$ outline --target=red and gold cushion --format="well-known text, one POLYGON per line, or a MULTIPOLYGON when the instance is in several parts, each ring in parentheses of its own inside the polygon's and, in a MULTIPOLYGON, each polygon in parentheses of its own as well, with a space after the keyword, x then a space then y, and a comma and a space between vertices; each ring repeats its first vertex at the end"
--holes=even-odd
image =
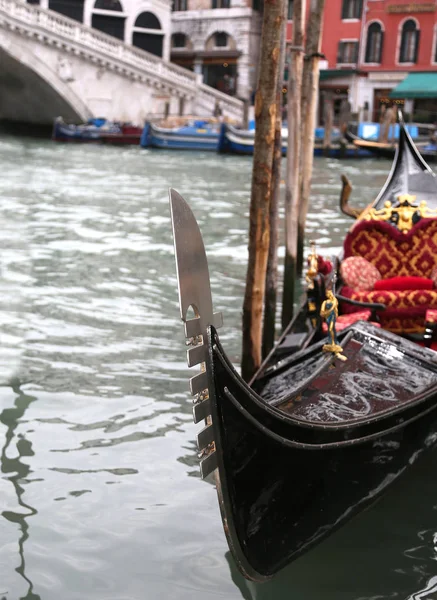
POLYGON ((377 268, 364 258, 359 256, 354 256, 343 260, 340 266, 340 271, 342 279, 347 286, 359 291, 372 290, 375 284, 381 277, 381 276, 377 268))
MULTIPOLYGON (((377 313, 383 328, 399 333, 403 332, 423 331, 425 323, 425 317, 427 310, 437 308, 437 290, 390 290, 358 291, 344 286, 341 291, 342 295, 353 300, 365 302, 380 303, 385 305, 386 309, 377 313)), ((358 307, 344 303, 341 307, 342 312, 347 314, 356 311, 358 307)))
POLYGON ((426 218, 419 221, 408 233, 404 234, 388 223, 380 221, 358 221, 346 237, 344 245, 344 254, 345 258, 353 256, 362 256, 374 265, 380 273, 383 279, 398 276, 409 276, 430 277, 437 254, 437 219, 430 219, 426 218))
MULTIPOLYGON (((340 331, 353 324, 359 321, 370 321, 371 311, 367 309, 356 312, 348 314, 344 314, 339 316, 336 321, 336 332, 340 331)), ((322 328, 325 333, 329 332, 328 331, 327 324, 323 321, 322 328)), ((379 323, 373 323, 374 325, 379 326, 379 323)))
POLYGON ((414 276, 399 276, 386 279, 381 279, 375 283, 374 290, 384 290, 388 291, 395 290, 401 291, 412 290, 420 290, 424 289, 431 290, 434 288, 434 283, 432 279, 414 276))

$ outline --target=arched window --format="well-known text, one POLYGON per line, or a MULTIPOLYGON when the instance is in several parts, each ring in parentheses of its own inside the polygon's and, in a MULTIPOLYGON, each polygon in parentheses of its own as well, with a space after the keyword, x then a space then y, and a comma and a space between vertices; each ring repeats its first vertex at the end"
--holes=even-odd
POLYGON ((124 12, 121 3, 117 0, 96 0, 94 7, 96 9, 112 11, 124 12))
POLYGON ((413 19, 409 19, 402 25, 399 63, 417 63, 419 44, 420 30, 417 28, 416 23, 413 19))
POLYGON ((142 12, 137 18, 135 22, 134 27, 149 29, 161 29, 161 25, 159 20, 153 13, 149 12, 142 12))
MULTIPOLYGON (((49 0, 48 8, 68 17, 80 22, 83 22, 84 10, 84 0, 75 0, 71 1, 67 0, 49 0)), ((28 3, 40 3, 32 0, 28 3)))
POLYGON ((365 63, 381 63, 383 40, 384 33, 381 26, 378 22, 374 22, 369 25, 367 32, 367 37, 365 59, 365 63))
POLYGON ((185 48, 187 45, 187 37, 185 34, 181 33, 174 33, 172 36, 172 48, 185 48))
POLYGON ((163 50, 163 41, 164 33, 161 28, 161 24, 158 18, 152 12, 142 12, 137 18, 135 22, 133 36, 133 45, 151 53, 162 58, 163 50))
POLYGON ((92 15, 92 27, 112 36, 123 41, 125 37, 125 17, 123 14, 123 8, 119 0, 96 0, 94 7, 94 11, 92 15))

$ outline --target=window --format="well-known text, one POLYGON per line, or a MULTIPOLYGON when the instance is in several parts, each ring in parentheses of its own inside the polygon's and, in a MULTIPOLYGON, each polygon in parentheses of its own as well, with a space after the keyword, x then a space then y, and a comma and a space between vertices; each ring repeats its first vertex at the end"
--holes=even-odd
POLYGON ((360 19, 362 15, 362 0, 343 0, 342 9, 342 20, 349 19, 360 19))
POLYGON ((230 0, 212 0, 212 8, 215 9, 226 8, 230 8, 230 0))
POLYGON ((402 63, 413 63, 417 62, 419 43, 420 30, 417 29, 416 22, 412 19, 408 19, 403 25, 401 35, 401 40, 399 62, 402 63))
POLYGON ((293 0, 289 0, 288 3, 288 12, 287 16, 288 20, 293 20, 293 0))
POLYGON ((358 41, 340 41, 338 47, 337 64, 356 64, 358 59, 358 41))
POLYGON ((383 36, 384 35, 380 24, 376 22, 372 22, 369 26, 367 30, 367 37, 365 59, 365 63, 381 63, 382 52, 383 36))
POLYGON ((94 6, 95 9, 100 9, 104 10, 122 12, 123 10, 121 3, 117 0, 96 0, 96 2, 94 6))
POLYGON ((146 11, 141 13, 135 20, 132 42, 133 45, 162 58, 163 48, 163 33, 159 19, 151 12, 146 11))
POLYGON ((134 24, 134 27, 139 27, 145 29, 161 29, 161 25, 159 20, 153 13, 149 12, 142 12, 137 18, 134 24))
POLYGON ((173 0, 172 6, 172 10, 175 11, 186 11, 187 9, 187 0, 173 0))
MULTIPOLYGON (((84 8, 84 0, 76 0, 73 2, 70 0, 49 0, 48 4, 48 8, 68 17, 80 22, 83 22, 84 8)), ((39 0, 28 0, 28 3, 33 4, 40 4, 39 0)))
POLYGON ((226 33, 224 32, 216 32, 214 38, 214 45, 217 47, 226 47, 228 44, 228 37, 226 33))
POLYGON ((187 39, 185 34, 181 33, 174 33, 172 37, 172 47, 175 48, 185 48, 186 46, 187 39))

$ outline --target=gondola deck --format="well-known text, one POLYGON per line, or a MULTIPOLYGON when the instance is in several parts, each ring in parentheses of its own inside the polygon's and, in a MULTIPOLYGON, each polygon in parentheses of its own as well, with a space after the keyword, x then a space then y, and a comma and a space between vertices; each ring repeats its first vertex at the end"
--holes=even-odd
MULTIPOLYGON (((437 330, 437 293, 430 289, 383 292, 349 290, 340 279, 340 315, 345 327, 337 334, 342 353, 329 350, 320 315, 321 303, 339 271, 336 263, 330 276, 317 273, 307 291, 307 295, 297 315, 249 385, 242 380, 222 348, 216 329, 221 326, 221 315, 213 313, 208 268, 201 233, 188 205, 173 189, 170 195, 181 312, 189 342, 188 365, 201 364, 201 371, 189 381, 194 397, 194 422, 206 421, 198 436, 203 478, 214 472, 225 533, 237 565, 246 577, 259 581, 269 578, 373 501, 437 439, 437 353, 431 349, 437 330), (364 311, 351 319, 349 312, 362 311, 365 306, 368 322, 362 321, 364 311), (187 320, 188 308, 194 309, 195 319, 187 320), (406 331, 415 330, 414 342, 406 331), (405 334, 392 333, 404 327, 405 334), (364 302, 355 299, 364 294, 364 302)), ((389 268, 430 270, 434 263, 434 224, 437 220, 437 184, 435 176, 417 152, 402 123, 396 158, 387 181, 374 203, 359 216, 346 241, 346 247, 372 253, 391 278, 389 268), (386 252, 399 247, 405 253, 394 261, 386 252), (371 236, 373 224, 379 236, 377 243, 371 236), (352 238, 357 231, 363 238, 352 238)), ((409 285, 424 278, 403 278, 409 285)), ((356 216, 360 211, 347 211, 356 216)))

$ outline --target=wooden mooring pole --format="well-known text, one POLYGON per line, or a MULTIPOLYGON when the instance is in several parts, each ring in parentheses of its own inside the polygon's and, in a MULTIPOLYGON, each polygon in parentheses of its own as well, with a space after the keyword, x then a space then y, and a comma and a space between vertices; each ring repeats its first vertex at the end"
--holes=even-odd
POLYGON ((275 339, 275 331, 277 296, 278 276, 279 204, 281 177, 282 151, 282 129, 283 79, 285 61, 286 29, 288 2, 283 2, 283 12, 284 24, 282 28, 280 46, 280 52, 278 64, 278 76, 276 96, 276 109, 275 136, 272 169, 272 180, 270 206, 270 240, 267 266, 262 343, 262 358, 265 358, 273 347, 275 339))
POLYGON ((243 307, 243 342, 241 366, 242 377, 248 381, 261 363, 262 318, 267 264, 270 240, 270 209, 276 113, 276 97, 280 51, 281 32, 284 25, 283 0, 271 0, 264 4, 263 24, 258 85, 255 98, 255 137, 250 208, 249 241, 249 252, 246 285, 243 307))
POLYGON ((289 48, 290 61, 287 101, 288 144, 286 166, 285 217, 285 255, 281 323, 283 330, 293 316, 294 295, 297 265, 297 247, 300 186, 300 165, 302 136, 301 131, 301 109, 302 79, 304 56, 304 24, 306 9, 306 0, 294 0, 293 9, 293 37, 292 44, 289 48))

